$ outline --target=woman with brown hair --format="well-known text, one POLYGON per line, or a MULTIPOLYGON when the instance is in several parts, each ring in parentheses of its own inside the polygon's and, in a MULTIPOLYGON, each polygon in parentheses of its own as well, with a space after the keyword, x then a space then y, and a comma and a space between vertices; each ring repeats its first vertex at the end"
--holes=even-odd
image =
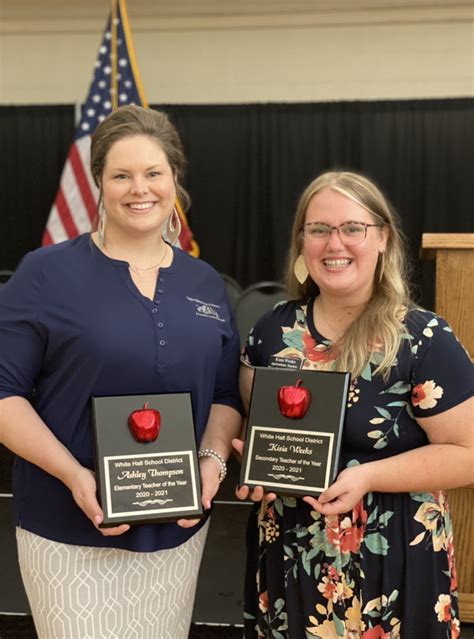
POLYGON ((104 516, 96 496, 91 405, 92 396, 132 395, 190 392, 192 399, 202 485, 202 505, 208 510, 224 476, 232 439, 240 428, 240 399, 238 389, 239 338, 233 324, 222 278, 208 265, 171 245, 179 230, 175 205, 177 193, 183 203, 188 199, 181 184, 185 159, 178 134, 164 113, 127 105, 110 114, 97 128, 91 142, 91 172, 100 191, 98 231, 63 243, 29 253, 0 293, 0 441, 17 454, 13 484, 20 568, 39 637, 43 639, 122 638, 168 637, 187 639, 197 577, 208 525, 194 521, 99 528, 104 516), (36 392, 35 411, 27 399, 34 388, 36 392))
MULTIPOLYGON (((352 377, 342 447, 341 471, 332 485, 318 497, 295 498, 264 495, 261 486, 251 491, 251 499, 262 502, 249 522, 245 637, 380 639, 445 639, 458 637, 457 589, 451 518, 444 490, 472 482, 473 434, 473 366, 445 320, 415 305, 409 297, 401 231, 394 212, 377 186, 361 174, 329 171, 312 181, 301 196, 294 221, 287 277, 290 300, 263 316, 249 334, 241 368, 241 390, 244 403, 248 403, 254 366, 285 366, 290 360, 294 369, 351 371, 352 377)), ((236 492, 242 500, 250 494, 245 485, 236 492)))

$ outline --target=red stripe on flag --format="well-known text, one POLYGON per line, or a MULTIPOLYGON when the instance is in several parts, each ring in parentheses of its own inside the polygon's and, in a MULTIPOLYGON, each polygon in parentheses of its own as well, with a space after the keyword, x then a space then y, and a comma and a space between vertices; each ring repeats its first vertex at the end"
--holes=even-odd
POLYGON ((47 229, 45 229, 42 239, 42 246, 47 246, 53 244, 53 241, 50 234, 47 229))
POLYGON ((179 240, 181 248, 187 252, 190 252, 192 248, 192 243, 193 235, 186 223, 181 216, 181 224, 182 222, 181 231, 179 236, 179 240))
POLYGON ((69 239, 79 236, 78 230, 76 226, 70 210, 66 200, 63 193, 63 189, 62 184, 58 191, 55 202, 59 216, 65 229, 67 235, 69 239))
POLYGON ((73 144, 70 149, 69 158, 83 201, 91 222, 94 220, 97 212, 97 206, 96 199, 91 189, 80 154, 79 153, 76 144, 73 144))

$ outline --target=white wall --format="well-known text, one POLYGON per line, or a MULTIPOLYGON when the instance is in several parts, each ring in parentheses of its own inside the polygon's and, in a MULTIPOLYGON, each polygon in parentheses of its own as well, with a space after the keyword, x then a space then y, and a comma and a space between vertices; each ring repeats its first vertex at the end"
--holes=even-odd
MULTIPOLYGON (((289 12, 292 2, 278 4, 278 11, 271 11, 269 1, 246 4, 244 13, 223 12, 195 15, 201 0, 195 0, 192 13, 189 4, 172 14, 169 4, 165 15, 154 13, 153 4, 129 0, 128 6, 137 57, 149 103, 221 103, 281 101, 312 101, 469 96, 474 95, 473 28, 473 3, 415 0, 400 9, 397 0, 381 0, 376 8, 368 8, 367 2, 356 0, 348 4, 341 1, 313 4, 318 10, 308 11, 311 3, 295 4, 299 11, 289 12)), ((55 0, 0 0, 0 104, 74 103, 84 100, 92 75, 93 66, 110 2, 55 0)))

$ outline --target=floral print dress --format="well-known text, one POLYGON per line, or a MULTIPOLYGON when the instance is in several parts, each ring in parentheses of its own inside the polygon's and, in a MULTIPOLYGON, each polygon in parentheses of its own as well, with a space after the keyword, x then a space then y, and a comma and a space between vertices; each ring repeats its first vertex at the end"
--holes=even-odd
MULTIPOLYGON (((279 497, 273 502, 254 506, 247 532, 248 557, 245 600, 245 638, 306 639, 317 637, 324 639, 456 639, 459 635, 456 571, 454 562, 452 523, 445 492, 438 491, 431 493, 367 493, 351 512, 337 516, 322 516, 299 498, 279 497)), ((406 313, 402 345, 387 382, 373 374, 379 355, 375 353, 372 360, 360 376, 351 383, 343 441, 341 468, 395 455, 428 444, 427 436, 414 419, 442 413, 473 395, 473 367, 467 354, 443 319, 423 309, 413 308, 406 313)), ((317 332, 313 320, 313 299, 306 303, 292 301, 279 305, 261 318, 249 335, 243 357, 244 363, 259 366, 290 366, 316 370, 331 357, 330 342, 317 332)))

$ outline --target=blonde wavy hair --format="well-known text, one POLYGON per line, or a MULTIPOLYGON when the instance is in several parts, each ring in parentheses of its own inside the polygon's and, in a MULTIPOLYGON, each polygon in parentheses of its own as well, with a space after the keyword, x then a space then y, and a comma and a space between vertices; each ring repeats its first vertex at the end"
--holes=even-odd
POLYGON ((364 309, 333 347, 339 354, 330 365, 333 370, 350 371, 353 377, 359 376, 371 361, 377 364, 373 374, 380 374, 387 379, 391 366, 395 363, 404 330, 403 320, 406 308, 412 303, 409 289, 405 243, 398 216, 380 190, 372 181, 360 174, 344 171, 331 171, 321 175, 311 182, 300 197, 294 220, 286 274, 286 284, 290 297, 296 299, 306 299, 317 296, 319 292, 318 286, 310 277, 301 285, 293 274, 295 261, 301 253, 303 242, 303 228, 309 201, 323 189, 330 188, 350 199, 369 212, 375 222, 383 224, 389 230, 385 254, 380 254, 374 275, 372 294, 364 309))

